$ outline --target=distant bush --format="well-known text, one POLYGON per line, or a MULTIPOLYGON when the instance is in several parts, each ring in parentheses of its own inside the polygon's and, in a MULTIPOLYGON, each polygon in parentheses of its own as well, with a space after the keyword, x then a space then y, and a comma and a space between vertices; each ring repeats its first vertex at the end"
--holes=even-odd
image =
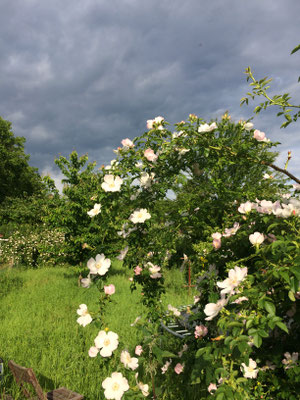
POLYGON ((64 234, 57 230, 41 229, 43 230, 31 232, 21 231, 16 231, 9 237, 7 241, 2 242, 0 249, 0 257, 3 262, 13 262, 14 265, 19 265, 21 264, 27 267, 53 266, 64 260, 65 256, 63 251, 64 239, 64 234))

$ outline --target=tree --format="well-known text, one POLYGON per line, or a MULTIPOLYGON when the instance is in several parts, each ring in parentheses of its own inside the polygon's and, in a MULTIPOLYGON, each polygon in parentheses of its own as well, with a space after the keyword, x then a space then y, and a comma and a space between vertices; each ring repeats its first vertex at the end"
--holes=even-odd
POLYGON ((0 233, 6 236, 10 236, 17 231, 21 231, 26 234, 37 230, 39 231, 44 229, 44 217, 50 213, 59 203, 60 199, 58 191, 53 180, 49 176, 45 176, 42 180, 43 185, 41 190, 29 195, 26 193, 21 197, 16 197, 6 196, 4 200, 0 203, 0 233))
POLYGON ((15 198, 27 196, 41 191, 43 186, 42 181, 37 169, 30 166, 28 163, 30 156, 25 154, 24 149, 25 138, 23 137, 14 136, 14 135, 11 129, 11 123, 5 120, 0 117, 0 204, 4 201, 6 197, 11 197, 15 198))
POLYGON ((97 236, 97 232, 93 232, 93 228, 91 225, 91 219, 86 212, 93 206, 93 202, 90 198, 99 185, 99 177, 94 171, 96 163, 88 163, 88 155, 79 156, 75 150, 70 154, 69 159, 62 156, 55 160, 56 165, 60 168, 65 177, 62 181, 64 184, 63 191, 63 195, 60 199, 56 199, 48 209, 48 213, 44 218, 45 223, 50 227, 57 228, 65 233, 65 238, 66 252, 68 255, 68 261, 72 263, 76 263, 81 261, 87 257, 88 250, 83 246, 86 241, 93 245, 93 241, 97 236))

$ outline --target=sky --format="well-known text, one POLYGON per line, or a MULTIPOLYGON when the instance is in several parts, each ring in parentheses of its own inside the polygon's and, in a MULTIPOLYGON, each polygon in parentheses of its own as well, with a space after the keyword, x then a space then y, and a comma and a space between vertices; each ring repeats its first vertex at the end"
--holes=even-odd
MULTIPOLYGON (((240 108, 240 100, 249 89, 244 72, 247 66, 251 66, 255 77, 259 79, 268 76, 273 78, 270 95, 290 92, 293 104, 300 104, 300 85, 297 81, 300 74, 300 51, 290 56, 292 49, 300 43, 300 0, 111 0, 0 0, 0 115, 11 122, 14 135, 26 137, 25 151, 30 155, 30 164, 38 168, 41 174, 49 174, 59 183, 62 177, 53 160, 60 155, 67 156, 75 149, 79 155, 88 153, 90 161, 97 161, 97 165, 108 164, 115 155, 113 151, 125 137, 131 139, 146 132, 146 121, 160 115, 172 124, 186 119, 191 112, 208 121, 219 118, 227 109, 233 120, 247 119, 253 116, 254 102, 240 108)), ((277 109, 271 108, 252 120, 256 129, 263 131, 270 140, 282 142, 278 148, 280 155, 276 164, 283 168, 287 157, 287 150, 293 151, 288 170, 300 177, 300 150, 299 121, 284 129, 279 129, 283 119, 276 117, 277 109)))

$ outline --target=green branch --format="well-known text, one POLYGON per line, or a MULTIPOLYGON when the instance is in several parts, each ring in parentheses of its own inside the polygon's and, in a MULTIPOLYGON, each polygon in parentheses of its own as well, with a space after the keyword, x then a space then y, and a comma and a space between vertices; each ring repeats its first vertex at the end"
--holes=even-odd
MULTIPOLYGON (((295 114, 291 115, 292 109, 300 109, 300 105, 291 104, 289 101, 291 97, 290 97, 289 93, 286 93, 270 97, 267 91, 270 87, 268 84, 273 80, 266 77, 260 80, 256 80, 252 72, 250 67, 246 67, 245 73, 247 76, 247 82, 251 81, 250 85, 252 90, 253 91, 247 92, 247 96, 243 97, 241 101, 240 105, 247 104, 248 106, 249 98, 253 100, 257 97, 262 97, 267 99, 254 108, 254 114, 259 114, 263 110, 271 106, 276 106, 280 108, 280 110, 277 114, 277 116, 283 115, 285 119, 281 127, 287 127, 291 122, 296 122, 300 115, 300 111, 297 111, 295 114)), ((300 49, 300 44, 292 50, 291 54, 293 54, 300 49)), ((297 81, 300 82, 300 76, 297 81)))

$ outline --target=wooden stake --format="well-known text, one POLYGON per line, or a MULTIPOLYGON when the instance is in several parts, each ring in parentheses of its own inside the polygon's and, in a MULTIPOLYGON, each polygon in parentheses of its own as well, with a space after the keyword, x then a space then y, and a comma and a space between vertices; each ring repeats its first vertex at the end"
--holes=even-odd
POLYGON ((195 287, 195 285, 192 285, 191 282, 191 263, 189 259, 188 262, 188 285, 183 285, 184 287, 188 287, 188 294, 190 297, 190 289, 193 287, 195 287))

